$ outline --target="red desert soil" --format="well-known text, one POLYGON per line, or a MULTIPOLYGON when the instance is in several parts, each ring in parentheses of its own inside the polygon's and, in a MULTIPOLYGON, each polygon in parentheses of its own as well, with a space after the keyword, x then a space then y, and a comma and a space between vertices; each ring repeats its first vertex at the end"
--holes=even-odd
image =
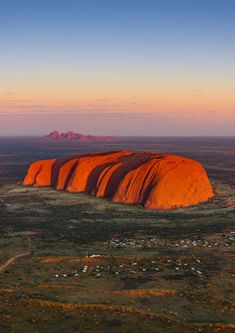
POLYGON ((228 201, 224 202, 225 205, 229 207, 235 207, 235 200, 230 200, 232 201, 228 201))
POLYGON ((65 190, 71 192, 84 192, 94 196, 107 198, 119 203, 137 204, 150 209, 169 209, 192 206, 207 201, 214 196, 213 189, 203 167, 199 162, 186 158, 172 155, 146 152, 134 153, 127 151, 115 151, 117 152, 98 153, 74 156, 67 159, 56 159, 38 161, 31 164, 23 181, 22 185, 41 186, 53 186, 58 190, 65 190))

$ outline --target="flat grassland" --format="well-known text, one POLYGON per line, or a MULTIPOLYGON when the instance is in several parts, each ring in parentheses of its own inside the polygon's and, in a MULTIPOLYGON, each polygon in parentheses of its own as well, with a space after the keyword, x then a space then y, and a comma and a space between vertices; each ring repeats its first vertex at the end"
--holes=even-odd
POLYGON ((7 139, 0 139, 0 332, 6 333, 53 332, 129 332, 179 333, 196 332, 231 332, 235 331, 234 312, 234 245, 235 233, 233 228, 235 217, 235 160, 234 139, 173 138, 123 139, 115 143, 92 143, 84 144, 73 142, 62 143, 45 142, 39 139, 7 139), (115 204, 106 200, 90 197, 85 194, 59 192, 50 188, 38 188, 22 187, 20 183, 29 163, 37 159, 71 155, 90 151, 117 150, 121 149, 158 151, 179 154, 200 160, 205 166, 216 192, 216 198, 200 206, 172 211, 151 211, 134 206, 115 204))

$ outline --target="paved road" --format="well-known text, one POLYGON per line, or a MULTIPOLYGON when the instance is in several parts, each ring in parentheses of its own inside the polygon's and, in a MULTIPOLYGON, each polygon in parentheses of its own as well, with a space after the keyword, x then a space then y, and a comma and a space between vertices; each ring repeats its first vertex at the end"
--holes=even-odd
POLYGON ((31 251, 31 240, 28 236, 27 238, 28 240, 28 244, 27 251, 20 253, 14 256, 9 259, 3 264, 0 267, 0 273, 3 272, 5 272, 3 271, 18 260, 16 259, 30 255, 31 251))

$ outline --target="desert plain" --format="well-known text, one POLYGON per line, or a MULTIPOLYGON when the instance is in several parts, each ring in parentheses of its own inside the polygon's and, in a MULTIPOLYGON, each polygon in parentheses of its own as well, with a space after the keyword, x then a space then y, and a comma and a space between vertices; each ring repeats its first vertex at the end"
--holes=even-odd
POLYGON ((39 138, 0 138, 0 329, 3 333, 96 332, 155 332, 159 333, 216 332, 231 332, 235 330, 234 313, 234 246, 235 232, 233 227, 235 218, 235 138, 131 138, 121 138, 114 142, 49 142, 39 138), (113 203, 108 200, 92 197, 82 193, 72 193, 57 191, 53 188, 26 187, 21 185, 29 164, 36 160, 54 158, 93 152, 115 150, 150 151, 180 155, 200 161, 206 170, 215 192, 215 197, 207 202, 196 206, 173 210, 147 210, 139 206, 113 203))

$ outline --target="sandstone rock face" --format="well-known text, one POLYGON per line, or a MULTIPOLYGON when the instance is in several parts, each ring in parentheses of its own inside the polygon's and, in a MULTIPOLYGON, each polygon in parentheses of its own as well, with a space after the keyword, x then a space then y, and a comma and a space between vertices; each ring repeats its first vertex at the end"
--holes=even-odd
POLYGON ((71 192, 84 192, 94 196, 107 198, 119 203, 137 204, 149 209, 170 209, 187 207, 207 201, 214 196, 213 189, 205 171, 200 163, 190 159, 178 156, 146 152, 134 153, 127 151, 115 151, 117 152, 97 153, 75 156, 65 159, 55 159, 38 161, 31 164, 23 181, 23 185, 40 186, 52 186, 59 190, 65 190, 71 192))
POLYGON ((52 172, 51 174, 52 167, 56 160, 54 159, 50 159, 52 160, 40 160, 35 162, 31 164, 26 177, 25 178, 23 182, 23 185, 43 186, 51 186, 52 182, 52 172))

